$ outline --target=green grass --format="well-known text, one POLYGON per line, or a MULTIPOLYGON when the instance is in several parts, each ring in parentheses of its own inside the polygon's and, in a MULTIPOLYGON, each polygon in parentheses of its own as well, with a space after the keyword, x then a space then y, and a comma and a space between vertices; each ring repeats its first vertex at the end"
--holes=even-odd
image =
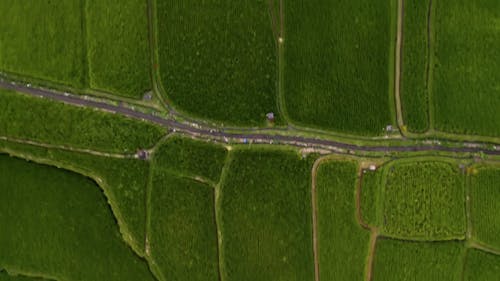
POLYGON ((136 0, 121 2, 109 0, 86 0, 86 9, 87 37, 90 87, 112 93, 117 95, 140 99, 146 91, 151 89, 150 66, 147 7, 147 1, 141 0, 136 0))
POLYGON ((370 236, 370 232, 361 228, 356 219, 356 211, 355 196, 358 164, 354 162, 345 162, 329 161, 319 166, 317 173, 317 190, 318 236, 319 262, 320 276, 322 280, 364 280, 364 274, 366 257, 368 252, 370 236))
POLYGON ((432 98, 434 106, 435 122, 435 128, 446 132, 492 136, 500 136, 500 78, 498 47, 500 43, 500 1, 494 0, 481 0, 477 1, 459 0, 443 0, 436 3, 436 12, 434 24, 435 35, 434 50, 434 68, 432 98))
POLYGON ((429 128, 428 103, 429 95, 427 87, 427 69, 429 60, 428 51, 428 22, 429 0, 424 1, 418 0, 406 0, 404 3, 404 31, 403 40, 401 76, 401 99, 404 122, 410 132, 424 132, 429 128))
POLYGON ((285 5, 286 34, 285 39, 285 92, 284 99, 288 115, 292 121, 305 126, 329 129, 345 133, 364 135, 382 135, 386 125, 392 124, 390 97, 390 86, 391 39, 391 15, 395 10, 394 0, 376 1, 322 1, 291 1, 285 5))
POLYGON ((0 267, 16 272, 25 272, 36 275, 52 276, 59 280, 155 280, 144 261, 137 257, 134 253, 123 241, 103 193, 94 182, 80 175, 50 167, 31 163, 4 155, 0 157, 0 187, 1 191, 0 218, 2 229, 0 233, 0 267))
POLYGON ((0 9, 2 13, 2 23, 0 27, 0 70, 8 72, 51 81, 79 88, 85 87, 87 83, 84 25, 83 12, 83 1, 79 0, 73 1, 5 0, 0 2, 0 9))
POLYGON ((0 151, 7 152, 20 157, 26 157, 49 163, 55 166, 64 167, 93 178, 102 180, 102 182, 98 182, 104 190, 114 214, 117 219, 124 239, 139 255, 144 255, 144 231, 146 227, 145 221, 146 215, 146 195, 145 191, 147 185, 149 169, 149 163, 145 161, 130 159, 116 159, 59 150, 42 148, 23 144, 12 143, 4 141, 0 141, 0 151))
POLYGON ((230 165, 220 190, 219 208, 220 228, 222 239, 222 280, 231 281, 261 280, 292 281, 314 280, 312 246, 311 181, 310 177, 312 164, 310 158, 303 159, 294 151, 263 149, 265 148, 253 149, 232 150, 230 165))
POLYGON ((178 136, 168 137, 167 141, 160 145, 155 152, 155 162, 164 168, 179 174, 194 176, 199 176, 212 182, 217 183, 223 168, 227 154, 227 150, 221 145, 195 140, 178 136))
POLYGON ((488 253, 475 249, 469 249, 466 255, 464 271, 463 278, 462 280, 467 281, 488 281, 497 280, 500 275, 500 256, 495 255, 488 253))
POLYGON ((157 1, 160 71, 161 81, 168 97, 174 105, 183 111, 195 116, 229 124, 249 126, 264 125, 266 121, 265 113, 274 112, 279 120, 277 105, 277 50, 273 37, 267 1, 242 0, 238 1, 228 0, 212 0, 204 1, 186 0, 182 1, 168 0, 166 1, 157 1))
POLYGON ((35 97, 18 94, 8 90, 0 90, 0 136, 24 139, 58 145, 66 145, 78 148, 85 148, 103 151, 134 153, 141 148, 151 148, 165 133, 163 128, 138 120, 127 118, 123 116, 65 104, 35 97))
POLYGON ((161 169, 155 169, 152 182, 151 205, 151 224, 148 237, 151 250, 151 257, 155 262, 166 280, 190 280, 195 281, 218 280, 218 262, 217 237, 214 210, 214 190, 208 186, 192 180, 180 178, 161 169))
POLYGON ((367 224, 374 227, 380 225, 379 216, 379 211, 381 211, 380 200, 380 195, 382 188, 382 170, 372 171, 366 170, 363 176, 361 186, 361 199, 360 203, 362 220, 367 224))
POLYGON ((385 168, 387 173, 384 186, 383 197, 383 233, 389 236, 403 239, 430 240, 464 239, 466 224, 465 219, 464 176, 460 173, 458 166, 446 162, 425 160, 414 160, 410 162, 395 162, 385 168))
POLYGON ((463 264, 464 248, 462 243, 456 241, 440 242, 418 242, 402 241, 387 239, 381 239, 377 241, 376 252, 373 268, 373 281, 453 281, 460 280, 463 264))
POLYGON ((1 271, 0 269, 0 281, 45 281, 50 281, 49 279, 45 279, 41 278, 24 276, 20 275, 9 274, 4 271, 1 271))
POLYGON ((487 245, 500 249, 500 216, 500 169, 486 166, 479 169, 477 174, 470 175, 470 190, 472 230, 473 238, 487 245))

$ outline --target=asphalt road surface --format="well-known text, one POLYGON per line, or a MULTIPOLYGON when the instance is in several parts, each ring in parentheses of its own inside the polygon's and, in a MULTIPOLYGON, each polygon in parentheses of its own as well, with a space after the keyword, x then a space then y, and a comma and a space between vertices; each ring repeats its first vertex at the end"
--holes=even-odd
POLYGON ((332 147, 348 150, 370 152, 408 152, 431 151, 453 152, 460 153, 471 153, 482 152, 489 155, 500 155, 500 150, 491 150, 478 147, 449 147, 441 145, 437 145, 379 146, 363 146, 329 140, 310 138, 311 137, 276 135, 253 133, 244 134, 232 133, 222 131, 217 128, 198 128, 172 120, 137 111, 132 109, 91 100, 85 99, 81 96, 75 95, 65 95, 52 90, 29 87, 23 84, 9 82, 7 81, 0 81, 0 88, 13 90, 34 96, 37 96, 59 101, 69 104, 104 110, 112 112, 133 118, 140 119, 155 123, 165 127, 170 130, 174 129, 179 132, 196 136, 223 139, 237 139, 241 140, 245 139, 249 142, 256 142, 279 143, 300 146, 315 147, 319 148, 332 147))

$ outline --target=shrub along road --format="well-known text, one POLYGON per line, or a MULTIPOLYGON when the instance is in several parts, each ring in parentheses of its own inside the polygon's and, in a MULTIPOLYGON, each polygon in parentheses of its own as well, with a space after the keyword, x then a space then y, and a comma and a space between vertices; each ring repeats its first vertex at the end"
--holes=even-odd
POLYGON ((422 152, 429 151, 463 153, 483 153, 489 155, 500 155, 500 149, 489 149, 475 146, 461 147, 452 147, 434 144, 404 145, 358 145, 323 139, 319 139, 303 136, 283 135, 256 133, 235 133, 225 132, 218 128, 198 125, 194 126, 182 123, 175 120, 165 118, 123 107, 86 99, 84 97, 76 95, 67 95, 48 89, 34 88, 8 81, 0 81, 0 88, 14 90, 20 93, 46 98, 78 106, 83 106, 111 112, 132 118, 139 119, 155 123, 170 129, 189 135, 204 138, 231 140, 246 143, 250 142, 269 143, 277 143, 305 147, 329 149, 335 148, 361 152, 379 152, 383 153, 398 152, 422 152))

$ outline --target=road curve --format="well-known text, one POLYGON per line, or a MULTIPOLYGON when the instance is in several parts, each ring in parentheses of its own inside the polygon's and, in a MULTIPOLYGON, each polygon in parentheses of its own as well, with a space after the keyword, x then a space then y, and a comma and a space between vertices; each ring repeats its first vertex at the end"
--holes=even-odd
POLYGON ((22 84, 5 81, 0 81, 0 88, 11 90, 34 96, 42 97, 74 105, 105 110, 126 116, 131 118, 140 119, 158 124, 169 129, 173 129, 186 134, 216 138, 238 139, 239 140, 245 139, 249 142, 268 142, 279 143, 298 146, 323 147, 333 147, 352 151, 375 152, 389 153, 390 152, 411 152, 434 151, 464 153, 474 153, 481 152, 488 155, 500 155, 500 150, 493 150, 476 147, 449 147, 441 145, 420 145, 398 146, 394 145, 384 146, 366 146, 344 143, 336 141, 299 136, 280 135, 276 135, 257 133, 233 133, 221 131, 217 128, 196 128, 183 123, 127 108, 87 99, 77 95, 64 95, 53 90, 28 87, 22 84))

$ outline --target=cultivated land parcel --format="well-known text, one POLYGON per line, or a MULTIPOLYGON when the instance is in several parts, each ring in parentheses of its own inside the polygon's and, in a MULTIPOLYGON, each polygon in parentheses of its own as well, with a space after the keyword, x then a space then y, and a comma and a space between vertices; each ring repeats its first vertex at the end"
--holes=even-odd
POLYGON ((208 0, 204 1, 144 0, 114 1, 0 0, 1 18, 0 29, 0 280, 93 280, 329 281, 333 280, 496 281, 500 275, 500 109, 498 48, 500 13, 498 0, 382 0, 370 1, 208 0))

